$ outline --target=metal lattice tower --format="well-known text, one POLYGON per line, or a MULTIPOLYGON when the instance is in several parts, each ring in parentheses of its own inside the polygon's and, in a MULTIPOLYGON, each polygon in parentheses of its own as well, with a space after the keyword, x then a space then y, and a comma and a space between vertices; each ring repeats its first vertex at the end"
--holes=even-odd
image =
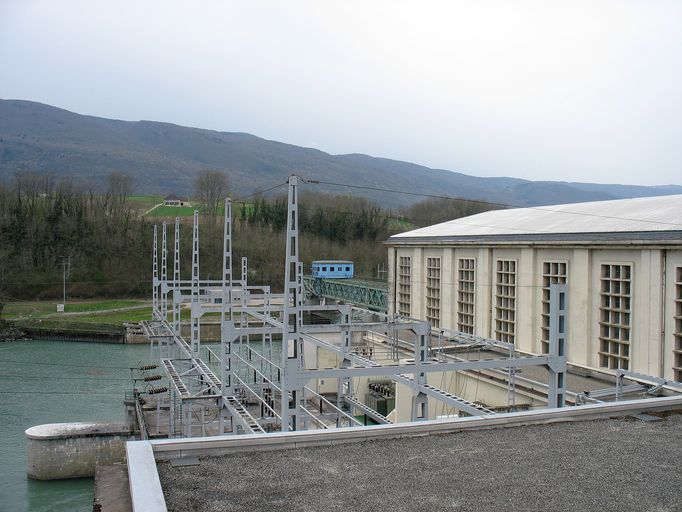
POLYGON ((225 201, 224 223, 222 284, 221 319, 221 377, 222 393, 223 397, 232 396, 234 392, 232 373, 232 343, 234 339, 234 324, 232 320, 232 206, 230 198, 225 201))
POLYGON ((191 348, 192 356, 196 358, 199 354, 200 340, 200 318, 201 314, 199 300, 199 225, 198 220, 199 214, 198 210, 195 210, 193 220, 193 242, 192 265, 192 271, 191 292, 192 296, 191 303, 191 348))
POLYGON ((164 221, 162 224, 162 233, 161 276, 161 315, 164 321, 167 320, 167 304, 168 294, 167 271, 167 226, 164 221))
POLYGON ((282 389, 281 406, 282 432, 290 428, 296 431, 301 425, 301 408, 304 404, 303 385, 298 378, 303 370, 303 340, 300 334, 302 326, 302 301, 303 297, 302 272, 302 267, 299 263, 298 200, 299 177, 291 175, 288 182, 288 200, 285 267, 282 348, 282 389))
POLYGON ((174 245, 174 252, 173 289, 173 328, 175 333, 180 334, 180 311, 182 300, 180 288, 180 221, 179 217, 176 217, 175 222, 174 245))
POLYGON ((153 286, 152 299, 152 318, 155 319, 157 318, 158 305, 159 298, 158 291, 159 282, 158 275, 158 242, 157 227, 158 226, 154 225, 153 234, 153 277, 152 282, 153 286))

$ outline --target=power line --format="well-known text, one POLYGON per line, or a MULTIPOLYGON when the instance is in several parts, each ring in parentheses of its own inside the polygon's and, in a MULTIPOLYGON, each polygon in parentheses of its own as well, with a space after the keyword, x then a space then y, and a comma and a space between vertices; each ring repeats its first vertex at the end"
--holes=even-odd
POLYGON ((304 183, 317 184, 322 184, 374 191, 395 193, 420 197, 465 201, 474 203, 478 203, 490 206, 498 206, 504 208, 516 208, 521 207, 501 203, 497 203, 483 200, 476 200, 459 197, 437 195, 413 192, 377 187, 372 187, 339 183, 309 179, 304 179, 304 183))
POLYGON ((232 203, 240 203, 248 199, 271 191, 275 189, 288 184, 288 181, 285 181, 269 188, 264 190, 256 191, 249 195, 238 198, 233 199, 232 203))
POLYGON ((311 179, 308 179, 304 182, 314 184, 323 184, 351 188, 369 190, 379 192, 385 192, 396 193, 414 196, 453 200, 477 203, 507 209, 514 209, 521 208, 528 209, 573 215, 626 221, 668 225, 682 227, 682 223, 659 221, 654 221, 615 216, 597 214, 582 212, 577 212, 560 210, 539 206, 525 206, 508 204, 481 200, 474 200, 461 197, 444 196, 405 191, 378 187, 371 187, 331 182, 311 179))

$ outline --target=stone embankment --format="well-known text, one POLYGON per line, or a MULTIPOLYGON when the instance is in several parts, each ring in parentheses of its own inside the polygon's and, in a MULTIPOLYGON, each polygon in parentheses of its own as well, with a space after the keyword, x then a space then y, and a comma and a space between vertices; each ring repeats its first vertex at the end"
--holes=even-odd
POLYGON ((24 331, 20 329, 13 327, 6 327, 4 328, 0 328, 0 342, 12 342, 17 341, 28 340, 32 338, 24 331))

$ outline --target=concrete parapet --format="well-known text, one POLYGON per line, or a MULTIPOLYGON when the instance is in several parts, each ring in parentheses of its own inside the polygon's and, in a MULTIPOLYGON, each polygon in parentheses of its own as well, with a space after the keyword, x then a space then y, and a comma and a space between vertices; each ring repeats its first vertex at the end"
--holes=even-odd
POLYGON ((277 450, 358 442, 383 439, 442 434, 475 430, 611 418, 647 412, 682 410, 682 396, 652 398, 551 409, 544 409, 452 419, 432 420, 357 428, 345 428, 264 434, 257 434, 155 440, 150 441, 156 460, 166 460, 190 456, 218 456, 245 451, 277 450))
POLYGON ((27 473, 29 478, 39 480, 48 480, 87 477, 94 477, 97 464, 111 464, 125 461, 125 443, 134 438, 127 425, 120 423, 58 423, 34 426, 25 431, 27 439, 27 473))

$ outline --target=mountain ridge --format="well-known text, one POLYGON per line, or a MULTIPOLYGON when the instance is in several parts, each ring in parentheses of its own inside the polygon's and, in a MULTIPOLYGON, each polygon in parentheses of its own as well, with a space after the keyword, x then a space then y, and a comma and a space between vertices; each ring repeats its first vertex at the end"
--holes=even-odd
MULTIPOLYGON (((357 153, 333 155, 320 150, 262 138, 245 132, 228 132, 148 120, 126 121, 79 114, 45 104, 21 100, 0 100, 0 177, 8 178, 17 171, 51 172, 89 186, 100 186, 112 170, 134 175, 137 192, 160 194, 170 193, 191 194, 195 173, 203 169, 219 169, 228 173, 233 194, 240 196, 284 182, 291 172, 315 180, 364 186, 379 189, 397 189, 416 194, 460 197, 521 206, 528 206, 682 193, 682 187, 677 185, 648 186, 585 183, 565 181, 534 181, 511 177, 479 177, 444 169, 436 169, 409 162, 357 153)), ((315 186, 315 191, 365 196, 385 206, 403 207, 423 199, 418 196, 371 190, 360 190, 320 184, 315 186)))

